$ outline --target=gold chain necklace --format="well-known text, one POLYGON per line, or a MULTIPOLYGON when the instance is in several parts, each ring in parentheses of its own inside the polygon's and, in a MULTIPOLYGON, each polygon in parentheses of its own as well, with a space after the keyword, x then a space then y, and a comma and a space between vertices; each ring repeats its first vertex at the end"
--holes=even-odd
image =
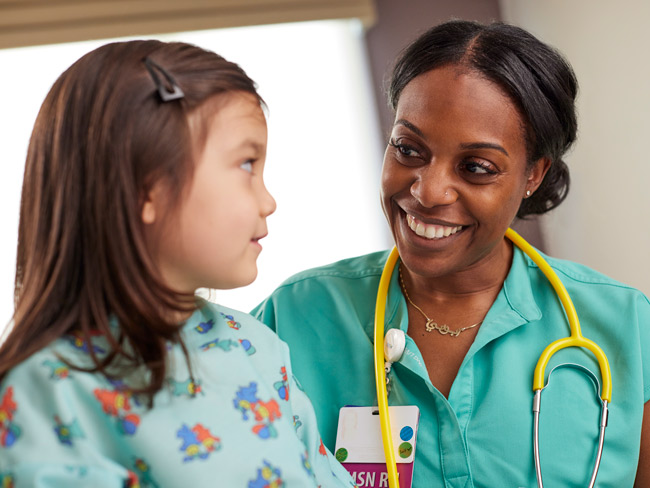
POLYGON ((427 316, 425 312, 412 301, 409 296, 404 283, 402 275, 401 266, 398 269, 401 287, 405 297, 412 306, 423 315, 426 320, 425 327, 426 331, 429 332, 436 330, 443 335, 449 335, 456 338, 463 331, 474 328, 480 325, 482 321, 472 325, 455 330, 451 330, 447 324, 439 325, 427 316))

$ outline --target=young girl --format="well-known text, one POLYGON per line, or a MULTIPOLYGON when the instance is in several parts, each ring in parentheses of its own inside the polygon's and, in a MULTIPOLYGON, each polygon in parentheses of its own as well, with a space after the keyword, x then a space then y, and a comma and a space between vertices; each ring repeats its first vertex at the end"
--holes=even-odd
POLYGON ((13 325, 0 350, 0 486, 83 487, 244 486, 353 486, 344 469, 333 459, 320 440, 311 404, 293 378, 287 346, 251 316, 196 299, 196 288, 232 288, 248 284, 257 276, 256 259, 267 231, 266 219, 276 207, 262 180, 267 138, 265 118, 254 84, 238 66, 213 53, 182 43, 134 41, 106 45, 82 57, 55 82, 38 115, 28 150, 21 203, 13 325))

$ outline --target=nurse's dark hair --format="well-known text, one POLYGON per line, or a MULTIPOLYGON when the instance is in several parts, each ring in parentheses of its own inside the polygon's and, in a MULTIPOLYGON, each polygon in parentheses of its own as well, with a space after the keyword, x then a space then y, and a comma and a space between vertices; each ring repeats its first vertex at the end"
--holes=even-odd
POLYGON ((393 70, 389 88, 389 105, 395 110, 404 87, 417 76, 436 68, 452 65, 474 72, 500 86, 510 97, 518 108, 524 120, 528 163, 532 164, 541 158, 548 158, 552 163, 541 185, 531 197, 523 200, 517 215, 521 218, 528 215, 544 213, 558 206, 567 197, 570 181, 568 168, 562 158, 575 140, 577 131, 575 103, 578 87, 576 78, 570 65, 558 51, 540 41, 530 33, 518 27, 497 22, 486 25, 470 21, 453 20, 431 28, 409 45, 400 55, 393 70))
POLYGON ((119 357, 120 377, 135 369, 148 371, 134 390, 145 394, 151 400, 165 382, 167 344, 180 343, 189 365, 189 357, 180 336, 179 314, 188 314, 197 307, 194 295, 181 293, 166 287, 145 241, 145 225, 141 218, 143 206, 154 183, 161 182, 166 190, 169 211, 176 205, 192 176, 194 155, 203 148, 210 116, 231 93, 249 93, 262 104, 254 83, 239 66, 214 53, 189 44, 148 40, 110 43, 81 57, 56 80, 39 111, 28 147, 21 198, 14 296, 15 310, 0 349, 0 381, 19 363, 61 336, 71 336, 89 343, 92 336, 103 335, 110 344, 109 354, 98 356, 88 347, 93 362, 87 370, 115 377, 119 357), (149 59, 166 92, 176 83, 185 96, 168 102, 163 100, 144 60, 149 59), (112 320, 119 324, 119 330, 110 325, 112 320))

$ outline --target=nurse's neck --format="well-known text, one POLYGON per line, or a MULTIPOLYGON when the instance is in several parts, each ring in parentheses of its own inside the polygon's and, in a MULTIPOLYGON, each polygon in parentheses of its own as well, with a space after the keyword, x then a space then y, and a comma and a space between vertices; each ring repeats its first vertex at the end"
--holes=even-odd
POLYGON ((443 302, 461 300, 474 296, 492 297, 491 302, 495 299, 502 287, 511 267, 513 254, 513 244, 504 238, 503 243, 497 246, 490 252, 478 260, 459 269, 451 269, 446 273, 438 273, 425 270, 409 270, 402 264, 403 279, 409 295, 415 303, 423 302, 443 302))

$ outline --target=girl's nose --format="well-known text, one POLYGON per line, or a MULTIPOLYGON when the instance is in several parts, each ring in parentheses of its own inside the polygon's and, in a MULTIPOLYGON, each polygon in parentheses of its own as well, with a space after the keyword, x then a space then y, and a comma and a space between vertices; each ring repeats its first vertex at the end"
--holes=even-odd
POLYGON ((275 200, 264 184, 262 182, 262 190, 260 202, 260 212, 263 217, 267 217, 276 211, 277 205, 275 200))

